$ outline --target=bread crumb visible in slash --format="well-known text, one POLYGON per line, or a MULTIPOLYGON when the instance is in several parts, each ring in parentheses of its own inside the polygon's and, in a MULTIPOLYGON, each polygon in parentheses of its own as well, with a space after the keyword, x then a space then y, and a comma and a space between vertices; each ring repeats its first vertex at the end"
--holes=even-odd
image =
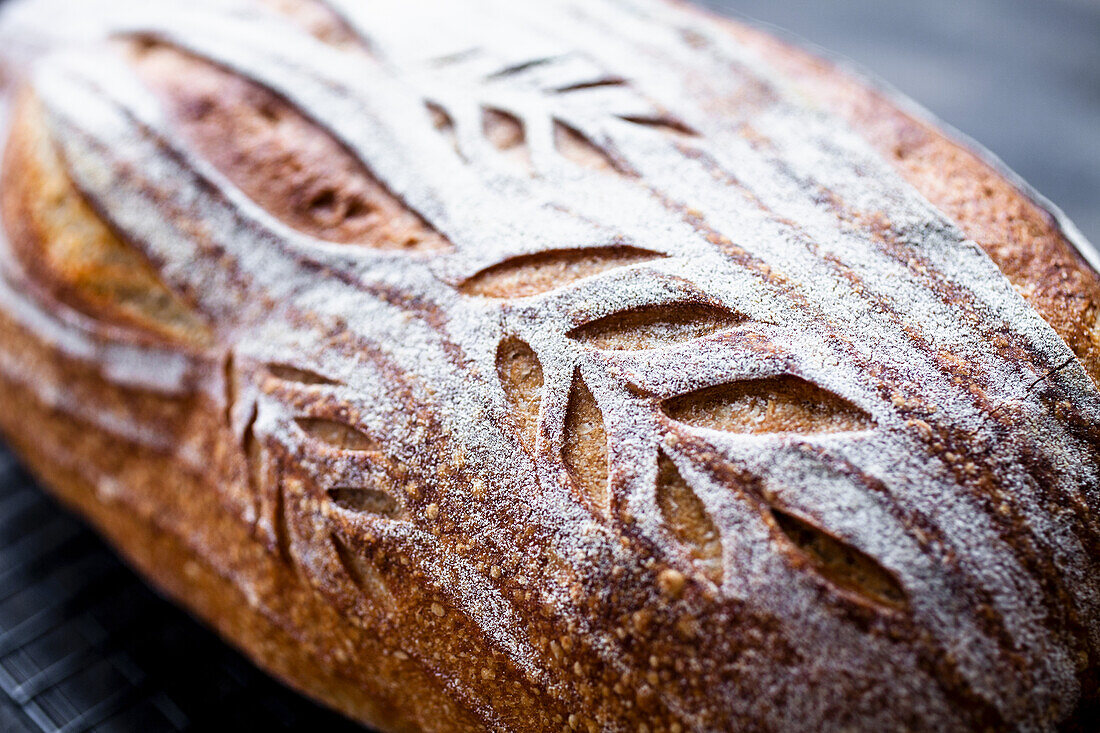
POLYGON ((434 615, 438 617, 443 617, 445 612, 441 604, 436 602, 431 605, 431 610, 434 615))
POLYGON ((440 511, 438 505, 433 503, 426 507, 425 513, 428 519, 433 520, 437 519, 439 515, 440 511))

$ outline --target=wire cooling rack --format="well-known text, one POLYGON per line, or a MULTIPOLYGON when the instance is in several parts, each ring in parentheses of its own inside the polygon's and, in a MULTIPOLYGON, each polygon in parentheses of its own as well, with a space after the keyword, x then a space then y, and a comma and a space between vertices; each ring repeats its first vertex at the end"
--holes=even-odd
POLYGON ((0 731, 7 733, 78 733, 92 731, 111 733, 239 730, 322 730, 333 733, 363 730, 315 705, 271 679, 187 615, 150 591, 93 533, 44 494, 7 451, 0 447, 0 731))

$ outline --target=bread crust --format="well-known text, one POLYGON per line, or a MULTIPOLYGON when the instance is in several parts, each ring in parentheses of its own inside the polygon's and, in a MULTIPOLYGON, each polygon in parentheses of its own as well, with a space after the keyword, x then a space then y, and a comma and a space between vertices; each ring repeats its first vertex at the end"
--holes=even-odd
POLYGON ((843 116, 902 175, 935 206, 950 216, 967 234, 985 250, 1021 294, 1065 340, 1095 382, 1100 384, 1100 279, 1052 214, 993 166, 988 157, 974 151, 935 128, 929 116, 921 118, 910 103, 891 99, 889 93, 827 61, 750 27, 729 25, 730 33, 760 48, 770 61, 797 80, 800 88, 843 116))
MULTIPOLYGON (((260 12, 244 21, 198 9, 141 10, 140 4, 106 12, 125 39, 94 43, 88 53, 104 65, 94 84, 48 55, 21 95, 11 120, 0 197, 6 244, 0 283, 0 431, 50 490, 87 517, 152 582, 290 685, 380 730, 1049 729, 1081 712, 1097 695, 1100 282, 1048 212, 972 152, 834 66, 743 26, 645 2, 646 14, 611 1, 592 4, 587 27, 551 2, 542 13, 545 28, 576 34, 578 62, 567 54, 513 58, 442 53, 443 43, 395 5, 385 25, 368 28, 353 3, 269 2, 291 21, 260 12), (588 107, 558 109, 540 144, 525 87, 488 99, 472 124, 430 69, 454 74, 446 84, 483 84, 547 72, 536 98, 611 90, 588 107), (644 64, 634 81, 615 73, 613 44, 663 57, 687 93, 662 87, 662 71, 644 64), (358 138, 339 119, 345 100, 389 143, 358 138), (692 256, 760 298, 740 298, 692 266, 692 256), (894 283, 931 321, 917 326, 892 301, 894 283), (615 236, 582 199, 605 196, 615 236), (720 149, 744 145, 741 182, 720 149), (677 37, 638 41, 638 28, 671 28, 677 37), (427 95, 428 112, 411 116, 410 88, 427 95), (361 69, 364 88, 340 75, 334 62, 361 69), (441 44, 431 64, 419 66, 419 48, 441 44), (830 282, 852 295, 836 298, 816 288, 830 282), (975 240, 1029 305, 1017 300, 975 240)), ((0 38, 26 38, 50 0, 25 1, 22 15, 0 16, 0 38)), ((476 39, 490 47, 511 33, 533 33, 506 13, 476 39)))

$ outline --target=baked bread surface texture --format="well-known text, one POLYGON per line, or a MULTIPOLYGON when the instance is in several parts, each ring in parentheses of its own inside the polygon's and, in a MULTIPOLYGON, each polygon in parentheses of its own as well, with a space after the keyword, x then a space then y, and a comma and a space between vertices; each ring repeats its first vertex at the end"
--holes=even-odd
POLYGON ((135 2, 19 0, 0 14, 0 129, 5 143, 0 192, 0 425, 8 442, 60 498, 88 517, 144 575, 289 684, 380 730, 1044 730, 1083 721, 1096 697, 1100 635, 1100 326, 1100 281, 1053 216, 993 167, 879 90, 756 30, 651 0, 401 2, 397 0, 135 2))

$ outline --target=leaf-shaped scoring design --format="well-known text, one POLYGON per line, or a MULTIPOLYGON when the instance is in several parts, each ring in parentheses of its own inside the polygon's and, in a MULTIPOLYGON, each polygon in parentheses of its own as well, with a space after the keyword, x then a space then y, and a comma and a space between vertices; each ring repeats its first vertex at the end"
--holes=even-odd
MULTIPOLYGON (((393 431, 395 440, 418 434, 445 439, 434 451, 406 445, 414 482, 400 482, 409 494, 434 499, 434 489, 446 490, 486 470, 507 471, 492 477, 493 489, 472 488, 480 500, 455 517, 454 529, 439 521, 437 531, 392 534, 416 535, 417 545, 394 546, 394 555, 413 558, 426 583, 438 583, 488 642, 471 646, 505 654, 510 660, 507 688, 527 671, 553 684, 537 686, 566 692, 565 697, 545 699, 562 709, 573 703, 570 687, 556 682, 596 681, 609 659, 639 684, 651 670, 635 667, 629 638, 614 640, 624 603, 635 601, 652 575, 643 563, 651 558, 662 570, 656 582, 674 591, 686 581, 663 561, 681 553, 661 545, 672 536, 704 560, 720 554, 699 499, 716 508, 711 520, 721 520, 726 553, 732 558, 765 559, 750 566, 762 584, 783 579, 784 566, 807 570, 808 579, 846 588, 882 604, 901 603, 901 590, 885 570, 828 534, 777 510, 768 520, 773 546, 761 545, 758 532, 733 532, 738 525, 749 527, 763 514, 753 502, 730 499, 709 491, 693 497, 682 478, 696 473, 673 474, 664 460, 653 505, 641 508, 637 532, 657 531, 633 546, 617 548, 615 531, 586 533, 573 507, 561 507, 556 501, 530 502, 520 523, 504 504, 510 498, 501 489, 513 484, 519 490, 560 481, 572 484, 596 517, 607 517, 616 502, 609 477, 615 476, 615 488, 648 473, 609 464, 609 456, 626 462, 649 450, 651 462, 669 415, 689 423, 745 433, 854 430, 872 425, 869 417, 838 397, 792 377, 750 381, 655 404, 649 396, 670 394, 660 388, 639 395, 627 381, 660 359, 658 353, 635 359, 590 352, 578 356, 579 344, 568 342, 561 326, 584 303, 563 298, 540 313, 529 307, 499 307, 471 297, 456 297, 430 276, 450 277, 455 270, 430 268, 418 258, 374 268, 353 253, 304 261, 294 257, 293 248, 273 247, 258 258, 256 250, 277 237, 256 235, 248 226, 218 226, 194 232, 195 219, 246 223, 251 212, 219 200, 185 158, 176 160, 158 141, 159 123, 143 109, 129 109, 134 98, 111 86, 118 77, 89 70, 83 77, 68 69, 42 90, 59 114, 52 123, 62 132, 74 166, 71 174, 101 210, 110 212, 127 238, 145 245, 197 294, 226 312, 232 304, 274 302, 280 305, 270 316, 258 305, 224 333, 226 340, 252 339, 270 331, 263 319, 293 330, 275 358, 308 365, 322 349, 325 361, 338 364, 337 374, 361 374, 363 385, 395 385, 393 399, 378 400, 377 389, 341 388, 341 397, 356 425, 378 425, 394 416, 393 405, 407 402, 448 430, 393 431), (555 414, 546 426, 563 432, 544 441, 562 455, 512 461, 506 452, 514 441, 501 440, 494 410, 483 409, 501 396, 496 384, 469 380, 469 358, 492 358, 493 343, 483 341, 502 323, 522 330, 546 357, 546 382, 560 388, 547 402, 555 414), (527 643, 554 631, 562 620, 580 619, 587 630, 583 637, 572 635, 586 669, 570 681, 559 665, 527 643), (577 558, 624 558, 621 597, 567 596, 574 588, 588 596, 590 564, 577 558), (521 588, 520 580, 537 576, 533 539, 561 554, 568 584, 554 580, 544 588, 521 588), (481 568, 487 543, 466 542, 465 528, 484 525, 493 547, 510 555, 508 573, 481 568), (402 328, 415 330, 416 348, 384 348, 402 328), (187 204, 212 205, 212 216, 191 216, 187 204), (232 289, 216 287, 233 268, 241 274, 232 289), (494 592, 485 595, 473 581, 485 579, 494 592), (422 402, 421 384, 431 386, 432 400, 422 402), (133 177, 144 169, 157 172, 150 178, 133 177), (163 213, 165 227, 153 226, 159 211, 163 213), (574 368, 579 358, 587 383, 574 368), (588 655, 589 641, 601 647, 588 655), (86 117, 77 104, 89 104, 86 117), (181 259, 179 253, 195 252, 195 256, 181 259), (201 260, 216 254, 218 263, 201 260), (613 424, 621 418, 633 424, 613 424), (647 556, 633 554, 644 547, 647 556)), ((377 24, 380 41, 373 44, 382 69, 357 69, 350 54, 340 74, 326 74, 326 56, 278 48, 279 35, 260 32, 240 36, 240 44, 222 42, 235 33, 202 35, 197 28, 164 31, 240 72, 278 89, 308 110, 308 116, 358 150, 393 187, 419 202, 460 239, 459 264, 494 244, 507 247, 508 231, 522 236, 530 205, 539 206, 539 241, 556 248, 610 244, 609 233, 641 232, 632 242, 670 254, 668 276, 693 279, 700 254, 715 266, 705 274, 706 292, 724 303, 769 297, 769 311, 789 323, 800 324, 827 312, 829 322, 807 325, 807 332, 835 334, 871 356, 869 365, 848 382, 853 390, 881 380, 894 388, 894 373, 912 381, 921 398, 942 398, 944 424, 971 415, 972 403, 953 407, 966 389, 942 378, 944 368, 921 349, 912 352, 908 315, 882 307, 879 296, 892 284, 882 274, 893 273, 900 289, 917 297, 928 317, 930 343, 958 342, 975 353, 974 369, 995 377, 1007 368, 1039 366, 1054 352, 1044 346, 1023 366, 1005 358, 1013 342, 1037 344, 1042 333, 1019 310, 990 326, 1011 336, 1005 345, 985 352, 973 324, 954 324, 940 316, 974 306, 981 313, 998 274, 975 259, 963 280, 952 279, 960 270, 942 266, 974 249, 956 238, 951 227, 897 181, 880 176, 855 136, 818 113, 794 114, 800 107, 787 97, 745 118, 743 127, 774 118, 774 145, 760 149, 737 139, 733 127, 702 139, 669 139, 664 132, 680 135, 678 130, 646 129, 644 104, 626 105, 634 88, 621 84, 600 84, 598 74, 555 75, 551 83, 531 82, 532 95, 493 94, 451 85, 452 80, 416 67, 392 50, 390 23, 377 24), (435 155, 422 155, 435 134, 405 112, 423 100, 432 100, 429 77, 439 80, 442 127, 462 143, 475 139, 463 153, 501 158, 483 135, 481 109, 495 107, 513 115, 523 124, 524 143, 543 178, 537 181, 507 181, 507 171, 471 159, 462 176, 454 177, 457 161, 444 154, 446 166, 433 166, 435 155), (885 216, 937 234, 926 277, 909 274, 893 249, 886 250, 835 221, 816 197, 834 188, 858 202, 880 203, 885 216), (599 180, 568 165, 554 139, 557 123, 570 127, 627 166, 632 163, 644 181, 599 180), (478 233, 478 214, 512 213, 516 216, 502 216, 499 225, 478 233), (868 297, 847 298, 846 276, 861 278, 868 297), (941 276, 959 286, 948 299, 929 285, 941 276), (633 214, 642 198, 652 203, 641 222, 633 214), (600 103, 618 91, 624 94, 622 107, 600 103), (745 254, 735 256, 723 238, 729 236, 745 254), (471 190, 484 210, 470 211, 471 190), (345 102, 355 102, 362 115, 347 113, 345 102), (802 287, 802 279, 820 276, 814 287, 802 287), (803 240, 823 242, 821 247, 803 247, 803 240), (568 89, 547 100, 546 90, 568 89), (380 104, 392 91, 396 105, 380 104), (805 186, 807 180, 821 181, 822 186, 805 186), (811 126, 804 133, 798 126, 803 120, 811 126), (905 368, 891 372, 898 358, 905 368), (737 178, 745 170, 760 174, 737 178), (829 307, 839 298, 844 308, 829 307)), ((760 605, 768 611, 765 619, 723 593, 691 595, 692 614, 680 617, 688 631, 710 627, 710 622, 725 617, 752 627, 763 621, 775 628, 775 647, 802 652, 826 640, 838 654, 837 687, 870 689, 883 680, 875 674, 911 671, 918 700, 928 693, 958 700, 956 693, 969 694, 974 679, 953 679, 949 690, 937 687, 938 680, 893 648, 963 650, 958 668, 999 684, 1018 682, 1019 674, 990 677, 999 668, 1017 671, 1016 660, 1039 675, 1062 673, 1062 666, 1044 666, 1043 660, 1062 647, 1028 636, 1006 639, 1001 628, 1014 628, 1031 607, 982 608, 998 615, 987 628, 976 625, 963 604, 976 593, 1006 598, 999 578, 939 573, 930 554, 903 540, 888 563, 906 577, 921 577, 922 602, 911 604, 922 612, 900 630, 916 629, 921 635, 915 648, 886 634, 861 634, 826 605, 820 608, 774 586, 760 605), (950 621, 941 630, 929 624, 942 619, 950 621), (944 614, 925 613, 936 603, 944 614), (971 631, 993 628, 988 637, 971 631), (859 675, 865 662, 869 676, 859 675)), ((380 569, 396 594, 405 595, 395 565, 382 556, 382 542, 363 550, 371 538, 330 501, 317 513, 317 485, 285 480, 330 462, 341 471, 375 459, 375 453, 348 455, 347 451, 372 451, 374 443, 349 427, 304 417, 295 430, 261 434, 259 474, 287 504, 273 503, 274 527, 289 526, 295 563, 305 568, 307 581, 323 581, 339 562, 363 589, 373 588, 380 569), (315 541, 340 530, 348 531, 333 553, 321 552, 315 541), (285 437, 292 445, 277 445, 285 437)), ((947 495, 961 484, 937 466, 927 471, 915 461, 900 469, 877 457, 909 448, 911 441, 897 431, 882 431, 881 440, 868 441, 853 435, 822 442, 822 450, 800 454, 810 460, 829 460, 831 450, 852 458, 836 478, 848 501, 864 494, 868 475, 892 488, 918 482, 936 489, 915 497, 898 490, 873 497, 901 513, 936 510, 935 527, 947 546, 963 550, 997 535, 997 526, 969 528, 966 521, 980 514, 980 508, 927 506, 929 495, 947 495)), ((763 652, 757 660, 731 659, 727 645, 679 644, 669 635, 673 657, 681 650, 694 655, 704 671, 737 663, 739 679, 723 687, 710 673, 688 674, 684 684, 634 689, 665 711, 699 713, 692 719, 724 722, 730 696, 760 688, 774 672, 774 660, 763 652), (715 717, 710 716, 708 695, 713 697, 715 717)), ((687 120, 713 119, 713 109, 675 92, 677 73, 696 78, 720 64, 732 70, 745 54, 728 57, 711 47, 692 58, 687 48, 672 45, 680 31, 654 35, 632 23, 623 36, 606 45, 585 39, 574 58, 613 56, 609 49, 651 46, 674 67, 666 77, 648 63, 643 70, 645 85, 670 98, 687 120)), ((537 293, 630 261, 622 249, 604 248, 598 263, 577 262, 585 257, 532 254, 495 265, 470 279, 462 288, 467 294, 511 298, 537 293)), ((257 134, 245 128, 256 123, 265 135, 292 130, 306 132, 290 110, 274 107, 244 114, 245 101, 260 101, 239 88, 205 102, 196 94, 196 126, 219 127, 217 149, 225 137, 255 141, 257 134)), ((716 373, 734 361, 748 362, 754 355, 735 339, 712 339, 705 354, 680 370, 678 363, 646 383, 667 385, 716 373)), ((323 178, 308 180, 312 189, 300 198, 302 227, 341 228, 345 223, 307 220, 330 207, 338 213, 352 207, 345 195, 356 187, 332 186, 323 178)), ((466 24, 480 30, 472 35, 488 64, 508 50, 511 64, 526 46, 522 24, 515 35, 480 31, 481 24, 466 24), (508 49, 495 47, 501 36, 509 39, 508 49)), ((1029 467, 1016 459, 1031 458, 1031 444, 1024 441, 1019 450, 979 456, 989 464, 1020 468, 1020 505, 1029 508, 1029 467)), ((582 294, 605 305, 637 304, 639 292, 619 274, 599 278, 614 286, 582 294)), ((754 441, 761 454, 743 462, 759 467, 763 482, 783 468, 785 441, 754 441)), ((264 396, 262 429, 277 423, 302 403, 281 389, 264 396)), ((1028 553, 1016 557, 1009 547, 991 551, 1010 579, 1031 577, 1028 553)), ((392 508, 383 497, 369 495, 353 498, 343 487, 330 494, 333 502, 361 502, 384 513, 392 508)), ((368 3, 334 0, 361 30, 370 26, 368 3)), ((568 62, 555 61, 519 68, 494 82, 503 86, 568 62)), ((795 338, 782 346, 796 360, 816 357, 816 338, 795 338)), ((819 491, 796 504, 810 517, 836 493, 819 491)), ((456 679, 470 667, 441 654, 438 673, 456 679)), ((1071 456, 1086 455, 1091 445, 1067 439, 1056 448, 1071 456)), ((619 695, 604 695, 601 719, 610 720, 619 695)), ((636 503, 653 487, 623 486, 636 503)), ((1075 556, 1069 548, 1066 567, 1086 566, 1088 558, 1075 556)), ((792 696, 804 695, 799 675, 790 675, 792 696)), ((619 17, 629 3, 610 3, 608 18, 619 17)), ((712 481, 728 483, 725 475, 701 465, 712 481)), ((483 721, 492 724, 493 700, 486 698, 483 721)), ((299 398, 320 398, 322 390, 297 390, 299 398)), ((706 463, 721 458, 694 451, 692 458, 706 463)), ((414 29, 432 25, 406 12, 414 29)), ((802 483, 813 471, 790 474, 792 483, 802 483)), ((1053 536, 1038 529, 1035 536, 1039 547, 1053 536)), ((279 177, 264 176, 264 186, 283 186, 279 177)), ((581 331, 595 344, 610 335, 581 331)), ((253 158, 246 165, 266 171, 265 160, 253 158)), ((191 85, 200 75, 187 72, 177 75, 191 85)), ((293 190, 280 190, 275 198, 297 199, 293 190)), ((1089 602, 1084 590, 1073 598, 1083 607, 1089 602)), ((429 653, 443 648, 428 641, 420 648, 429 653)), ((1084 482, 1065 481, 1066 495, 1084 482)), ((470 86, 490 86, 483 73, 470 86)), ((415 640, 404 627, 399 641, 415 640)), ((873 621, 877 629, 888 626, 890 619, 873 621)), ((565 39, 561 26, 547 34, 565 39)), ((675 619, 662 614, 658 628, 675 619)), ((886 414, 891 408, 885 403, 874 408, 886 414)), ((504 255, 475 266, 499 263, 504 255)), ((447 3, 428 3, 427 12, 447 3)), ((259 200, 260 186, 248 191, 259 200)), ((1072 647, 1064 656, 1072 667, 1072 647)), ((838 352, 848 369, 852 360, 838 352)), ((592 38, 576 18, 577 29, 592 38)), ((1049 695, 1039 703, 1048 710, 1049 695)), ((1052 418, 1048 427, 1063 426, 1052 418)), ((999 433, 1013 427, 996 425, 999 433)), ((427 43, 423 53, 435 53, 427 43)))
POLYGON ((552 169, 554 155, 591 169, 627 172, 610 153, 587 136, 585 130, 595 132, 617 122, 641 126, 674 136, 697 135, 686 124, 642 94, 625 79, 606 72, 595 60, 573 53, 537 57, 491 69, 491 61, 477 49, 432 61, 433 74, 424 76, 424 97, 436 109, 452 108, 450 132, 463 158, 476 158, 478 145, 471 132, 474 116, 468 113, 471 107, 490 112, 491 119, 482 114, 482 134, 499 149, 524 158, 526 171, 532 172, 552 169))
POLYGON ((573 83, 558 87, 554 91, 561 94, 580 91, 602 87, 607 87, 626 86, 626 80, 616 77, 602 77, 592 80, 573 83))
POLYGON ((662 257, 657 253, 629 246, 613 246, 563 250, 553 250, 514 257, 485 269, 465 281, 460 288, 465 294, 497 298, 517 298, 531 296, 567 285, 572 282, 615 268, 628 266, 662 257))
POLYGON ((668 134, 694 136, 698 134, 681 121, 667 115, 654 115, 650 116, 632 115, 620 117, 626 121, 635 124, 652 128, 668 134))
POLYGON ((13 248, 30 276, 34 277, 64 303, 98 320, 130 327, 165 338, 205 345, 211 338, 210 328, 193 308, 165 285, 144 254, 118 236, 99 215, 73 183, 49 133, 49 128, 38 103, 22 104, 7 146, 4 189, 15 194, 3 197, 5 222, 21 222, 10 230, 13 248), (19 182, 8 180, 18 171, 19 182))
POLYGON ((574 377, 567 405, 564 430, 563 461, 583 501, 593 513, 601 517, 608 517, 610 510, 610 493, 608 485, 608 440, 602 415, 595 399, 577 370, 574 377))
POLYGON ((723 577, 722 558, 722 544, 719 530, 707 512, 704 505, 682 476, 671 459, 661 452, 658 459, 658 471, 656 487, 656 498, 667 528, 690 552, 705 576, 720 586, 723 577))
POLYGON ((283 364, 269 364, 265 367, 271 375, 282 381, 312 386, 332 386, 341 385, 339 381, 329 378, 310 370, 283 364))
POLYGON ((483 130, 486 137, 493 146, 504 153, 518 165, 524 169, 531 169, 530 153, 525 143, 525 132, 523 124, 517 117, 505 111, 488 108, 483 110, 483 130))
POLYGON ((779 528, 792 544, 800 550, 818 572, 835 585, 845 590, 853 592, 877 604, 897 608, 905 607, 908 598, 896 577, 868 555, 789 513, 773 508, 772 514, 779 528))
POLYGON ((331 540, 336 556, 344 570, 360 590, 370 599, 379 605, 379 610, 385 613, 392 611, 395 605, 395 599, 387 584, 375 564, 362 552, 355 551, 343 540, 335 534, 331 534, 331 540))
POLYGON ((403 512, 401 505, 387 492, 375 488, 365 487, 339 487, 327 490, 328 497, 340 507, 355 512, 365 512, 389 518, 398 518, 402 516, 403 512))
POLYGON ((289 226, 319 239, 386 249, 415 250, 440 250, 450 247, 447 241, 398 199, 347 149, 278 95, 206 61, 159 43, 137 44, 130 58, 142 79, 159 94, 182 134, 218 169, 255 202, 289 226))
POLYGON ((512 337, 502 341, 498 347, 496 359, 496 367, 504 392, 513 406, 525 440, 529 447, 533 447, 536 441, 541 395, 543 384, 543 371, 537 356, 530 347, 520 339, 512 337))
POLYGON ((426 107, 430 116, 433 126, 444 135, 456 153, 461 155, 457 139, 454 120, 446 110, 437 104, 431 102, 427 102, 426 107))
POLYGON ((731 311, 711 305, 688 303, 649 306, 609 315, 576 328, 568 334, 572 337, 598 349, 619 350, 654 349, 704 336, 740 324, 744 319, 731 311))
POLYGON ((605 151, 593 143, 581 133, 572 127, 559 121, 554 120, 554 138, 555 148, 565 157, 577 165, 593 170, 611 172, 623 172, 621 166, 605 151))
POLYGON ((257 528, 269 546, 275 550, 285 562, 291 559, 289 533, 283 489, 277 477, 275 467, 270 460, 270 454, 256 434, 254 424, 250 424, 246 430, 245 441, 245 450, 250 488, 257 499, 259 510, 258 515, 257 528))
POLYGON ((363 432, 347 424, 331 420, 316 418, 299 418, 294 421, 308 436, 337 449, 360 452, 371 452, 380 450, 377 443, 363 432))
POLYGON ((869 415, 847 401, 798 377, 786 375, 725 384, 701 390, 667 400, 662 407, 672 419, 694 426, 739 433, 824 433, 865 430, 873 426, 873 422, 869 415))
MULTIPOLYGON (((524 123, 513 114, 495 109, 485 109, 482 116, 484 135, 494 147, 504 153, 522 169, 529 172, 534 171, 524 123)), ((580 132, 558 120, 553 120, 553 140, 555 149, 565 158, 582 167, 593 170, 619 172, 619 167, 609 154, 594 144, 580 132)), ((443 109, 437 105, 428 104, 435 126, 450 138, 457 152, 458 148, 453 122, 443 109)))

